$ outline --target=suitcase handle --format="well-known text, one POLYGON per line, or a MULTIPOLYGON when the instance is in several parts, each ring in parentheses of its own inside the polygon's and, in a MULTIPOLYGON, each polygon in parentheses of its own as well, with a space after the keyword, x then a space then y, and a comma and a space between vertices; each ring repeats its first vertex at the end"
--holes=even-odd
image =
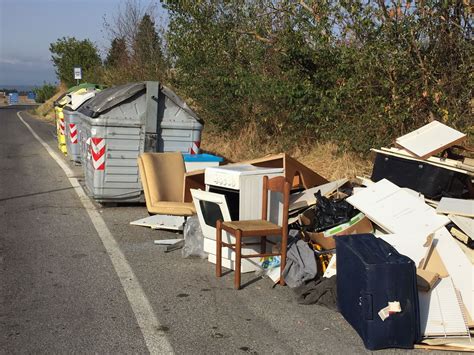
POLYGON ((363 294, 361 298, 363 317, 363 319, 368 320, 373 320, 373 299, 372 294, 363 294))

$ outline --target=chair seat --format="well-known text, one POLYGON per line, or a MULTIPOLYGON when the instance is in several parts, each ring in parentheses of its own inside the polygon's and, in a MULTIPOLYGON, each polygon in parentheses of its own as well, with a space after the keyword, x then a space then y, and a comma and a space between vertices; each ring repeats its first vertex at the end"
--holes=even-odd
POLYGON ((222 228, 225 229, 241 230, 245 236, 247 232, 253 232, 252 235, 254 235, 264 231, 271 231, 277 233, 281 232, 281 227, 278 225, 268 221, 264 220, 243 220, 241 221, 226 221, 222 223, 222 228))

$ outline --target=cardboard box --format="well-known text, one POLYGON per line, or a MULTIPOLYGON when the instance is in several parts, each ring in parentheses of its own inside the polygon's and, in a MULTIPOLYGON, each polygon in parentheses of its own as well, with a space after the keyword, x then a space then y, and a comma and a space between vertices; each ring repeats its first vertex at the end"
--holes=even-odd
POLYGON ((362 213, 360 213, 355 216, 348 222, 339 225, 322 232, 304 232, 312 241, 320 245, 324 250, 333 249, 336 247, 334 236, 356 234, 373 233, 374 229, 371 221, 362 213))

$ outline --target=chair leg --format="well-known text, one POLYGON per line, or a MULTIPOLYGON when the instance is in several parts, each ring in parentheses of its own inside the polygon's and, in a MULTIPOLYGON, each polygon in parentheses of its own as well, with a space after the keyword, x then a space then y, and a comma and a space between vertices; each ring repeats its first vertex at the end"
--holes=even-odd
POLYGON ((286 265, 287 245, 287 239, 283 237, 282 236, 281 251, 280 271, 280 285, 283 286, 285 285, 284 277, 283 276, 283 272, 286 265))
POLYGON ((234 286, 235 289, 240 289, 241 277, 241 246, 242 248, 241 242, 242 234, 241 230, 237 230, 235 235, 236 239, 235 251, 236 255, 235 269, 234 286))
POLYGON ((266 248, 267 240, 266 236, 262 236, 260 240, 260 253, 266 253, 266 248))
POLYGON ((221 277, 222 275, 222 223, 219 219, 216 223, 216 277, 221 277))

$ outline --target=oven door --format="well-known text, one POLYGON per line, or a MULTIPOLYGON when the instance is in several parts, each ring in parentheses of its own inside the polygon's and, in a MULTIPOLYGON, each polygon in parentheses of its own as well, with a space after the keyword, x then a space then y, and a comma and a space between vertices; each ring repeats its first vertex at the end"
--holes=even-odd
POLYGON ((190 189, 199 220, 202 232, 205 238, 215 240, 216 236, 216 230, 215 226, 217 220, 227 221, 231 221, 231 219, 225 196, 221 194, 209 192, 201 190, 190 189))

